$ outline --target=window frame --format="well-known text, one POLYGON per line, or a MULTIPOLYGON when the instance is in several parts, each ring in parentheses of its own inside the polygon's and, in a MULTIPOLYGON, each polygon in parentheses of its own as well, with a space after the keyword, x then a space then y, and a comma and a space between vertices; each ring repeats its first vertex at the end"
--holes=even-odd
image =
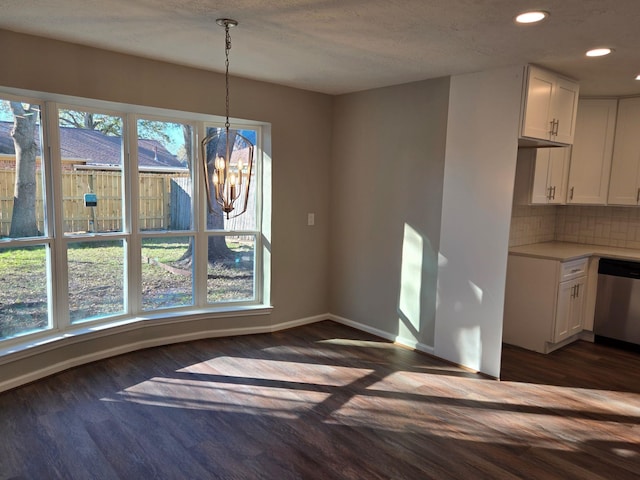
MULTIPOLYGON (((221 305, 232 307, 239 305, 261 305, 264 300, 264 288, 261 288, 264 278, 263 264, 264 260, 263 255, 264 250, 262 229, 263 215, 263 129, 261 125, 245 124, 231 124, 230 129, 235 130, 256 130, 256 143, 254 153, 255 184, 256 206, 254 230, 227 230, 223 229, 211 230, 207 229, 207 207, 206 190, 204 186, 204 171, 200 176, 200 185, 202 208, 198 219, 202 227, 197 231, 201 233, 199 243, 203 251, 202 255, 207 259, 208 236, 254 236, 255 240, 254 249, 254 299, 249 301, 234 301, 215 303, 209 303, 206 282, 207 268, 203 269, 203 281, 197 284, 204 286, 203 297, 204 306, 221 305)), ((200 140, 206 138, 208 128, 224 128, 225 124, 221 121, 205 121, 200 125, 199 136, 200 140)), ((199 163, 202 163, 200 156, 202 152, 198 152, 199 163)), ((200 141, 197 146, 200 148, 200 141)), ((199 164, 200 169, 204 168, 199 164)))
POLYGON ((55 313, 59 307, 55 287, 54 277, 55 273, 56 255, 54 237, 54 202, 50 200, 54 190, 53 171, 49 146, 50 142, 46 111, 48 102, 27 94, 23 95, 0 91, 0 100, 14 101, 40 106, 39 132, 40 138, 40 164, 42 179, 42 186, 44 224, 43 235, 35 237, 5 238, 0 238, 0 245, 1 249, 41 246, 45 247, 45 267, 47 274, 47 328, 35 331, 28 331, 0 340, 0 344, 9 343, 13 341, 20 341, 26 338, 40 338, 58 330, 55 313))
POLYGON ((82 332, 90 332, 139 321, 179 321, 180 316, 207 314, 211 317, 234 315, 244 312, 250 315, 270 306, 265 305, 265 291, 270 291, 264 269, 263 194, 264 129, 267 124, 245 121, 234 121, 231 128, 256 131, 255 166, 256 170, 255 183, 256 207, 255 230, 248 231, 212 230, 206 230, 206 202, 199 141, 208 126, 224 127, 224 118, 217 116, 147 107, 33 92, 28 95, 0 89, 0 98, 41 105, 40 125, 42 142, 41 153, 43 173, 47 171, 43 187, 43 197, 46 219, 46 235, 27 239, 0 240, 0 247, 12 248, 31 245, 44 245, 48 250, 48 329, 0 340, 0 354, 7 351, 5 347, 66 337, 82 332), (123 211, 122 231, 86 234, 70 234, 64 232, 62 184, 62 171, 58 117, 61 108, 119 116, 123 121, 122 136, 123 211), (192 162, 193 230, 174 230, 140 231, 137 222, 139 207, 139 173, 137 153, 137 123, 139 119, 188 124, 192 126, 192 162), (122 240, 125 251, 124 290, 124 314, 97 318, 71 323, 70 319, 68 291, 68 259, 66 253, 70 243, 96 240, 122 240), (141 249, 144 238, 194 236, 193 305, 180 306, 151 310, 142 310, 141 249), (207 239, 209 235, 253 235, 255 239, 254 254, 254 298, 249 301, 207 303, 207 261, 207 239))

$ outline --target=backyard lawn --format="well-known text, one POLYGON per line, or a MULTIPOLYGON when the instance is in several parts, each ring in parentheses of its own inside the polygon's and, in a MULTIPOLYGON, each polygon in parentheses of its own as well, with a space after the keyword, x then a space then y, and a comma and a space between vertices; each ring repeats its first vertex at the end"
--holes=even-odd
MULTIPOLYGON (((121 240, 70 243, 68 251, 68 293, 70 319, 72 323, 125 313, 125 297, 124 248, 121 240)), ((0 291, 0 339, 48 328, 48 317, 46 251, 43 246, 33 247, 0 249, 0 277, 3 287, 0 291)), ((187 237, 146 238, 142 245, 141 268, 141 299, 143 312, 174 307, 183 307, 193 305, 193 285, 190 262, 184 258, 189 246, 187 237)), ((229 256, 208 266, 207 291, 207 302, 247 301, 254 299, 254 242, 240 240, 236 237, 228 237, 229 256)))

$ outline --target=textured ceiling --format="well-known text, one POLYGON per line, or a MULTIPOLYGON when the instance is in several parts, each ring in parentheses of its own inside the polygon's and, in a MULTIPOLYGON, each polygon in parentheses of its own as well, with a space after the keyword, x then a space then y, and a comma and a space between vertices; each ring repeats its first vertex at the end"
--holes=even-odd
POLYGON ((241 24, 232 30, 231 74, 321 92, 336 94, 503 66, 531 63, 542 65, 578 79, 583 93, 589 95, 640 95, 640 82, 633 79, 640 71, 640 0, 208 0, 0 0, 0 28, 78 43, 221 72, 224 67, 224 30, 214 23, 217 17, 231 17, 241 24), (518 27, 512 20, 515 15, 529 8, 542 8, 552 14, 543 24, 518 27), (584 51, 597 46, 611 46, 615 54, 602 58, 585 58, 584 51))

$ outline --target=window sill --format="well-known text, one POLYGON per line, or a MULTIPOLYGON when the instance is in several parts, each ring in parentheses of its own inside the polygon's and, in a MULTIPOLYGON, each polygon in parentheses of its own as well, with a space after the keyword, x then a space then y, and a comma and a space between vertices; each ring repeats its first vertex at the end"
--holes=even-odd
MULTIPOLYGON (((64 331, 54 331, 50 330, 28 339, 17 339, 4 347, 0 349, 0 365, 12 362, 27 357, 40 354, 77 343, 94 340, 98 338, 121 334, 136 330, 157 327, 165 325, 211 320, 219 318, 241 317, 269 315, 274 307, 262 305, 253 306, 237 306, 213 310, 199 309, 175 312, 166 312, 98 323, 87 322, 72 327, 64 331)), ((201 334, 200 338, 208 336, 221 336, 254 333, 264 333, 272 330, 269 325, 252 328, 241 328, 229 330, 212 328, 201 334)), ((188 336, 175 336, 167 337, 165 343, 173 343, 177 341, 187 341, 198 338, 198 333, 188 336)), ((141 344, 140 348, 146 348, 153 345, 141 344)), ((164 344, 160 338, 156 344, 164 344)), ((128 351, 136 350, 133 348, 128 351)))

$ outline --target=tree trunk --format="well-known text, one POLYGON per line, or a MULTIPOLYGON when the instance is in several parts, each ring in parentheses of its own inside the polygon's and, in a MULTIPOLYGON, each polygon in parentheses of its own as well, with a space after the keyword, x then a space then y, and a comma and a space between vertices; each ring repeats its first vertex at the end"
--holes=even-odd
MULTIPOLYGON (((231 259, 234 255, 227 246, 225 236, 214 236, 208 236, 208 263, 213 264, 231 259)), ((214 202, 215 213, 207 212, 207 228, 211 230, 220 230, 224 229, 224 214, 217 203, 214 202)), ((218 155, 223 156, 226 154, 226 146, 225 137, 223 134, 216 143, 210 142, 207 146, 207 159, 210 159, 211 167, 213 169, 213 162, 218 155)), ((191 155, 191 131, 186 125, 183 129, 187 154, 191 166, 193 155, 191 155)), ((182 266, 190 266, 193 256, 193 242, 190 242, 188 248, 179 261, 182 266)), ((231 141, 235 141, 235 131, 231 131, 231 141)))
POLYGON ((95 130, 96 125, 95 124, 93 120, 93 114, 88 112, 85 112, 83 116, 84 126, 83 124, 84 129, 95 130))
POLYGON ((16 156, 16 164, 13 211, 9 236, 13 238, 22 237, 31 237, 39 235, 36 218, 36 158, 38 149, 35 140, 39 112, 30 106, 26 108, 19 102, 10 102, 12 111, 14 115, 14 126, 11 133, 13 138, 16 156))
MULTIPOLYGON (((229 249, 226 244, 226 238, 223 236, 209 236, 208 243, 208 262, 211 264, 218 262, 227 260, 233 257, 233 253, 229 249)), ((213 168, 213 162, 217 156, 225 157, 226 153, 226 135, 218 136, 218 142, 210 142, 207 146, 207 158, 210 164, 210 168, 213 168)), ((207 228, 211 230, 224 230, 224 213, 216 202, 213 202, 215 211, 207 214, 207 228)), ((230 130, 228 140, 232 151, 236 136, 236 130, 230 130)))

